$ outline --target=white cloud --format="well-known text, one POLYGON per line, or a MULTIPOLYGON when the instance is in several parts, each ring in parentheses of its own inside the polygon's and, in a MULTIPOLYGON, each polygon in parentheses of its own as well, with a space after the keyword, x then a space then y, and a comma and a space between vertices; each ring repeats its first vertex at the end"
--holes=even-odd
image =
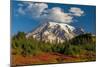
POLYGON ((48 5, 44 3, 29 3, 28 8, 27 6, 26 11, 30 12, 31 13, 33 18, 38 17, 36 18, 40 17, 40 16, 44 11, 47 7, 48 9, 48 5))
POLYGON ((44 3, 40 3, 28 2, 23 2, 23 4, 17 4, 19 5, 18 12, 19 14, 23 15, 28 14, 34 18, 36 18, 40 17, 40 16, 47 7, 48 9, 48 5, 44 3), (23 5, 25 6, 22 6, 23 5))
POLYGON ((18 6, 25 6, 23 4, 19 3, 18 6))
POLYGON ((23 15, 28 15, 32 17, 33 19, 37 19, 41 21, 49 21, 61 23, 69 23, 73 22, 74 15, 75 16, 79 16, 79 17, 83 15, 84 11, 83 11, 79 8, 75 7, 71 7, 69 10, 69 13, 64 12, 60 7, 58 7, 48 8, 48 5, 45 3, 40 3, 28 2, 24 2, 23 5, 26 5, 24 6, 23 7, 21 3, 20 6, 18 9, 18 13, 22 14, 23 15))
POLYGON ((18 13, 22 15, 25 15, 25 13, 24 9, 21 7, 18 8, 18 13))
POLYGON ((72 22, 72 15, 71 17, 68 13, 64 13, 61 8, 57 7, 55 7, 53 8, 48 10, 47 18, 48 20, 61 23, 61 22, 64 23, 68 23, 72 22))
POLYGON ((70 13, 71 11, 72 15, 77 16, 82 16, 84 14, 84 10, 83 12, 80 8, 75 7, 71 7, 69 10, 70 13))

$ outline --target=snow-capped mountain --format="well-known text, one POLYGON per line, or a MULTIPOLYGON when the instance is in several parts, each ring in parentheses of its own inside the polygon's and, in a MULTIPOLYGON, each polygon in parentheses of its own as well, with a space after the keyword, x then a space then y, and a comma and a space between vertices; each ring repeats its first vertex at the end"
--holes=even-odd
POLYGON ((46 42, 55 43, 55 42, 58 43, 62 43, 66 40, 70 40, 71 39, 77 35, 82 34, 84 32, 83 29, 77 29, 74 27, 68 24, 62 23, 51 22, 47 22, 40 25, 40 26, 33 31, 27 34, 26 37, 27 38, 32 37, 38 40, 41 40, 46 42))

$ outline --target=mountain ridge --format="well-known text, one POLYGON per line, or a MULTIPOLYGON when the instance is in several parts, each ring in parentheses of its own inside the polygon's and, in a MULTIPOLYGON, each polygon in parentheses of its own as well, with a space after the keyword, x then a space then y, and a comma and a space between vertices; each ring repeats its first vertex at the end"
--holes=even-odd
POLYGON ((77 30, 75 27, 65 23, 49 22, 46 22, 42 24, 34 30, 34 31, 27 34, 26 37, 27 38, 31 37, 31 36, 36 39, 39 40, 52 43, 58 42, 56 43, 62 43, 66 40, 69 40, 76 36, 80 34, 83 34, 84 32, 84 30, 82 29, 78 29, 78 34, 77 32, 76 34, 77 30))

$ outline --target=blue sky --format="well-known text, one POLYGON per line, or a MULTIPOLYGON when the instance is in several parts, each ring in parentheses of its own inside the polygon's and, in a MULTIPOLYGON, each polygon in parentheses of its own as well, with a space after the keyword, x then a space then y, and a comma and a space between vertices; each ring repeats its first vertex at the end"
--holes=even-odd
POLYGON ((31 31, 36 27, 40 24, 39 23, 46 20, 47 22, 47 20, 50 21, 54 21, 63 23, 67 23, 73 26, 78 27, 82 27, 85 31, 86 32, 90 32, 94 34, 96 34, 95 30, 96 22, 96 7, 94 6, 79 5, 65 4, 49 3, 44 3, 40 4, 31 2, 32 3, 27 2, 19 1, 13 1, 11 7, 12 7, 12 11, 11 14, 12 16, 11 20, 12 18, 11 22, 12 20, 11 25, 11 33, 14 34, 15 34, 20 31, 26 32, 26 33, 31 31), (31 6, 31 4, 34 6, 31 8, 30 4, 31 6), (37 6, 37 4, 39 5, 41 6, 37 6), (55 19, 59 19, 59 20, 57 20, 55 19), (58 18, 62 18, 60 19, 58 18))

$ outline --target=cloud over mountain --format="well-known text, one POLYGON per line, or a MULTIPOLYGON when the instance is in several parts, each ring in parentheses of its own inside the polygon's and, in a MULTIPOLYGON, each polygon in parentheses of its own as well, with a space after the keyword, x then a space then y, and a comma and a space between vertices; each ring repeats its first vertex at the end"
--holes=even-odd
POLYGON ((32 17, 34 19, 36 19, 44 21, 45 19, 45 21, 49 21, 61 23, 69 23, 73 22, 74 15, 75 16, 79 16, 79 17, 83 15, 84 13, 84 11, 79 8, 75 7, 71 7, 69 10, 69 12, 65 12, 61 9, 63 8, 58 7, 48 8, 48 4, 44 3, 40 3, 28 2, 23 2, 25 3, 22 3, 19 5, 18 12, 20 15, 28 15, 32 17), (23 4, 24 6, 21 5, 23 4))
POLYGON ((77 16, 82 16, 84 13, 84 11, 79 8, 75 7, 71 7, 69 10, 70 13, 71 11, 72 15, 77 16))

